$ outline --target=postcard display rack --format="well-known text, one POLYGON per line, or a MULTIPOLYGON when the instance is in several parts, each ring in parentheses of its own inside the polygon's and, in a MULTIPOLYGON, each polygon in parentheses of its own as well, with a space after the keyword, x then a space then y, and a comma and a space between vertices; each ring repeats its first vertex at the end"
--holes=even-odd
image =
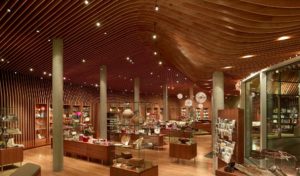
POLYGON ((219 169, 216 171, 216 175, 239 175, 233 168, 234 164, 233 163, 244 164, 244 128, 243 109, 236 109, 226 109, 218 111, 218 118, 216 124, 216 129, 217 141, 215 150, 218 157, 218 165, 219 169), (235 174, 229 172, 236 172, 235 174))

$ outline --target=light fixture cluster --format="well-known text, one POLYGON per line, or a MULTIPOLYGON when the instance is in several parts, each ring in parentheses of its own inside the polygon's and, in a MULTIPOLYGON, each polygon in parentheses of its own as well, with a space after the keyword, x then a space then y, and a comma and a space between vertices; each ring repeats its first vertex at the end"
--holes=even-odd
POLYGON ((126 61, 132 64, 134 64, 134 62, 128 55, 126 58, 126 61))

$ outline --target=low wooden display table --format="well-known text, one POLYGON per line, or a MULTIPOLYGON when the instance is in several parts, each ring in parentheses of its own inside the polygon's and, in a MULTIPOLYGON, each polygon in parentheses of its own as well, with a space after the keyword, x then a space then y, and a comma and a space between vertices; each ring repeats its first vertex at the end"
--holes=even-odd
POLYGON ((202 121, 197 121, 193 122, 192 127, 196 130, 200 130, 198 129, 211 133, 211 131, 212 125, 210 120, 200 120, 202 121))
POLYGON ((21 147, 13 147, 11 148, 6 148, 0 149, 0 163, 1 171, 3 171, 3 166, 6 165, 20 162, 22 165, 23 159, 23 148, 21 147))
POLYGON ((164 134, 169 136, 170 137, 191 138, 193 136, 193 132, 191 131, 176 130, 174 129, 161 129, 161 134, 164 134))
POLYGON ((111 164, 115 154, 115 146, 111 145, 105 145, 93 144, 82 142, 73 141, 69 140, 64 140, 64 153, 65 155, 70 154, 74 154, 82 156, 87 157, 88 160, 92 159, 96 159, 101 160, 104 164, 108 165, 111 164))
POLYGON ((161 134, 157 135, 153 134, 155 135, 143 135, 144 139, 145 142, 152 143, 154 146, 159 147, 163 147, 164 143, 164 138, 165 134, 161 134))
POLYGON ((109 136, 109 140, 117 142, 121 142, 121 139, 123 135, 130 135, 130 144, 132 143, 140 137, 140 135, 138 134, 133 134, 117 133, 110 133, 109 136))
POLYGON ((169 156, 172 157, 179 159, 185 159, 189 160, 194 158, 195 159, 197 155, 197 143, 189 144, 171 143, 170 142, 169 156))
POLYGON ((128 169, 119 167, 111 166, 110 169, 110 176, 158 176, 158 167, 157 165, 155 166, 146 166, 144 167, 146 168, 141 171, 137 171, 132 169, 128 169))

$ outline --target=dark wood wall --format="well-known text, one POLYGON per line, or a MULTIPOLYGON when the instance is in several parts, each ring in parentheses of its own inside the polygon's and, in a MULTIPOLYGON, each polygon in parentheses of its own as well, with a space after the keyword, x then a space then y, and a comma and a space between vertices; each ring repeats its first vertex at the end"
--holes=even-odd
MULTIPOLYGON (((22 131, 22 135, 14 135, 16 143, 21 143, 25 145, 25 148, 29 148, 34 147, 35 131, 35 104, 47 104, 49 109, 51 102, 52 83, 50 79, 43 79, 29 75, 16 74, 13 72, 0 71, 0 108, 3 109, 3 107, 9 107, 9 113, 14 113, 18 118, 18 123, 9 125, 17 127, 22 131)), ((64 85, 64 104, 73 105, 84 105, 91 106, 92 111, 91 115, 96 117, 96 112, 97 108, 95 108, 96 103, 99 101, 98 96, 98 92, 96 89, 77 85, 73 85, 66 82, 64 85)))

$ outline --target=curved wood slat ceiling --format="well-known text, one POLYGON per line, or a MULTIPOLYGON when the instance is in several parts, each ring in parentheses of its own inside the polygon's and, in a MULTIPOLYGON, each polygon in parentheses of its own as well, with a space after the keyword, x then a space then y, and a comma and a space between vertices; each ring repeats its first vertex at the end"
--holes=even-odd
POLYGON ((0 56, 10 63, 0 62, 0 69, 14 71, 41 77, 44 71, 51 72, 52 53, 51 44, 48 40, 58 37, 64 39, 64 63, 65 75, 68 81, 76 84, 87 85, 98 83, 99 66, 105 63, 108 67, 108 77, 109 89, 120 91, 132 91, 134 77, 139 76, 142 80, 142 91, 146 93, 161 92, 161 86, 167 82, 171 92, 176 93, 196 84, 197 87, 208 92, 212 86, 210 80, 213 72, 217 70, 224 71, 227 76, 226 87, 227 91, 234 91, 234 84, 236 80, 244 77, 252 72, 294 56, 300 52, 299 30, 300 26, 300 2, 296 0, 283 1, 279 0, 268 1, 264 0, 158 0, 159 12, 154 11, 155 1, 145 0, 90 0, 88 5, 84 5, 84 0, 48 0, 30 1, 2 0, 0 6, 0 56), (154 33, 154 22, 158 23, 155 29, 159 39, 155 42, 151 38, 154 33), (282 36, 291 36, 291 39, 283 41, 275 40, 282 36), (249 59, 240 59, 245 55, 256 55, 249 59), (135 63, 131 64, 125 59, 128 55, 135 63), (222 70, 226 66, 233 66, 232 69, 222 70), (161 67, 157 64, 160 60, 164 63, 161 67), (158 52, 160 56, 153 56, 154 51, 158 52), (101 26, 96 28, 96 22, 100 22, 101 26), (29 72, 29 68, 34 68, 34 72, 29 72), (86 59, 87 63, 82 63, 82 59, 86 59), (11 8, 11 12, 6 11, 11 8), (35 30, 40 30, 39 34, 35 30))

